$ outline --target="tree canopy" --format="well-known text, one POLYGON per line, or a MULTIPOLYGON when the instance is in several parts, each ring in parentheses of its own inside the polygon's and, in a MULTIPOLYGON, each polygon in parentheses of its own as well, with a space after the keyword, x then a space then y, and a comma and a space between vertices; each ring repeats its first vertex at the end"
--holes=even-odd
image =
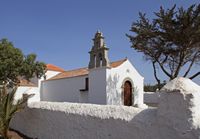
POLYGON ((200 64, 200 5, 191 5, 189 8, 185 9, 183 7, 177 8, 175 4, 172 8, 166 10, 161 7, 159 12, 155 12, 155 18, 151 20, 146 17, 147 14, 139 13, 139 20, 133 23, 130 31, 133 32, 133 35, 126 34, 132 44, 132 48, 139 52, 143 53, 146 60, 151 61, 154 71, 154 75, 158 83, 160 84, 160 80, 157 74, 157 70, 159 69, 171 80, 179 76, 187 77, 192 79, 200 75, 200 70, 195 73, 191 76, 190 73, 191 69, 196 65, 200 64), (180 73, 184 73, 181 76, 180 73))
POLYGON ((0 84, 4 83, 2 82, 7 82, 11 81, 17 83, 19 83, 20 78, 24 78, 28 80, 33 77, 38 77, 38 78, 42 77, 45 73, 45 67, 46 69, 45 63, 37 61, 36 60, 36 55, 34 54, 24 55, 20 49, 14 47, 13 44, 6 39, 2 39, 1 41, 0 39, 0 84))
POLYGON ((0 39, 0 85, 3 85, 3 88, 0 88, 0 133, 5 139, 9 138, 8 134, 10 122, 15 113, 16 113, 23 109, 26 104, 28 100, 34 94, 29 94, 23 95, 22 99, 15 100, 14 95, 15 97, 16 90, 19 82, 21 78, 29 80, 33 77, 38 77, 38 78, 42 77, 45 73, 45 69, 46 67, 45 63, 37 61, 36 59, 36 55, 34 54, 24 55, 20 49, 14 47, 13 44, 6 39, 2 39, 1 41, 0 39), (7 87, 10 87, 10 84, 7 83, 12 83, 13 87, 10 91, 7 91, 7 87))

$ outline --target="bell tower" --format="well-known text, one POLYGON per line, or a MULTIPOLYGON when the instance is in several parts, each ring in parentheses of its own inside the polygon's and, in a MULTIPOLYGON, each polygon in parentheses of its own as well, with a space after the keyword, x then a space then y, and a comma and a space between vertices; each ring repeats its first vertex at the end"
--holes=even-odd
POLYGON ((108 52, 109 48, 107 48, 105 43, 104 40, 103 34, 99 31, 97 31, 93 40, 93 44, 94 43, 92 48, 90 52, 89 51, 90 56, 90 60, 88 68, 91 69, 101 67, 108 67, 110 66, 108 56, 108 52))

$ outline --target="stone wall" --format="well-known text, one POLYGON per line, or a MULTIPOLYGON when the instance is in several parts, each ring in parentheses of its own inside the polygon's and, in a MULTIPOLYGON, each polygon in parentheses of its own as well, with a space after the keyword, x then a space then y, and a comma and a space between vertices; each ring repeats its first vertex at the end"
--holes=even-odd
POLYGON ((181 78, 177 78, 165 86, 160 93, 158 108, 152 108, 144 109, 122 106, 100 105, 68 103, 46 102, 40 102, 30 103, 27 109, 22 112, 17 114, 12 122, 12 128, 13 128, 31 137, 42 139, 90 139, 88 138, 95 139, 200 139, 200 106, 199 102, 200 98, 200 87, 188 79, 181 78))

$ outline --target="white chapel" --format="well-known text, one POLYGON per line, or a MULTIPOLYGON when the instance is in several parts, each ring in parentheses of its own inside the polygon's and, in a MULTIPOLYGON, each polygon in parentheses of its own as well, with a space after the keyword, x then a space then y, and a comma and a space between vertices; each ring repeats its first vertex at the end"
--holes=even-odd
POLYGON ((144 79, 138 72, 127 58, 118 61, 110 62, 108 57, 109 49, 105 46, 104 38, 101 32, 97 31, 93 40, 94 45, 92 47, 90 53, 89 51, 90 57, 89 63, 87 67, 71 70, 65 71, 61 71, 54 76, 43 81, 41 81, 40 90, 40 101, 63 102, 87 103, 98 104, 119 105, 134 106, 143 107, 143 85, 144 79))

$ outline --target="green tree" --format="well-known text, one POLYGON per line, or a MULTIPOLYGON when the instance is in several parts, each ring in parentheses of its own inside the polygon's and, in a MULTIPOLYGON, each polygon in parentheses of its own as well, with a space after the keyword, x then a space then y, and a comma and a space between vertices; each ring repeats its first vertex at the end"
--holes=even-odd
POLYGON ((14 98, 16 91, 21 79, 23 78, 28 80, 34 77, 38 77, 38 78, 42 77, 45 73, 45 67, 46 69, 45 63, 37 61, 36 60, 36 55, 34 54, 30 54, 26 56, 24 55, 20 49, 14 47, 12 43, 5 39, 1 39, 3 40, 0 40, 0 85, 2 86, 0 90, 0 133, 5 139, 9 138, 8 134, 10 122, 15 113, 16 113, 23 109, 28 100, 32 95, 24 95, 21 99, 17 100, 14 99, 14 98), (9 89, 11 91, 6 91, 9 89))
POLYGON ((37 61, 36 60, 36 55, 34 54, 30 54, 26 56, 24 55, 20 49, 14 47, 13 44, 6 39, 2 39, 1 41, 0 39, 0 82, 1 84, 5 84, 11 82, 18 84, 20 80, 20 78, 24 78, 28 80, 33 77, 38 77, 38 78, 42 77, 45 73, 45 67, 46 69, 45 63, 37 61))
POLYGON ((189 73, 194 66, 200 64, 200 5, 193 5, 186 9, 182 8, 184 7, 177 8, 176 9, 176 5, 169 9, 165 10, 161 7, 159 12, 155 12, 155 17, 152 21, 148 19, 145 14, 139 12, 139 20, 133 23, 130 31, 134 33, 133 35, 126 34, 132 44, 132 48, 139 52, 143 53, 146 60, 151 61, 154 71, 154 76, 160 86, 161 82, 157 74, 157 70, 159 69, 171 80, 179 76, 187 77, 193 79, 200 75, 200 71, 197 72, 189 76, 189 73), (181 76, 180 73, 184 73, 181 76))

